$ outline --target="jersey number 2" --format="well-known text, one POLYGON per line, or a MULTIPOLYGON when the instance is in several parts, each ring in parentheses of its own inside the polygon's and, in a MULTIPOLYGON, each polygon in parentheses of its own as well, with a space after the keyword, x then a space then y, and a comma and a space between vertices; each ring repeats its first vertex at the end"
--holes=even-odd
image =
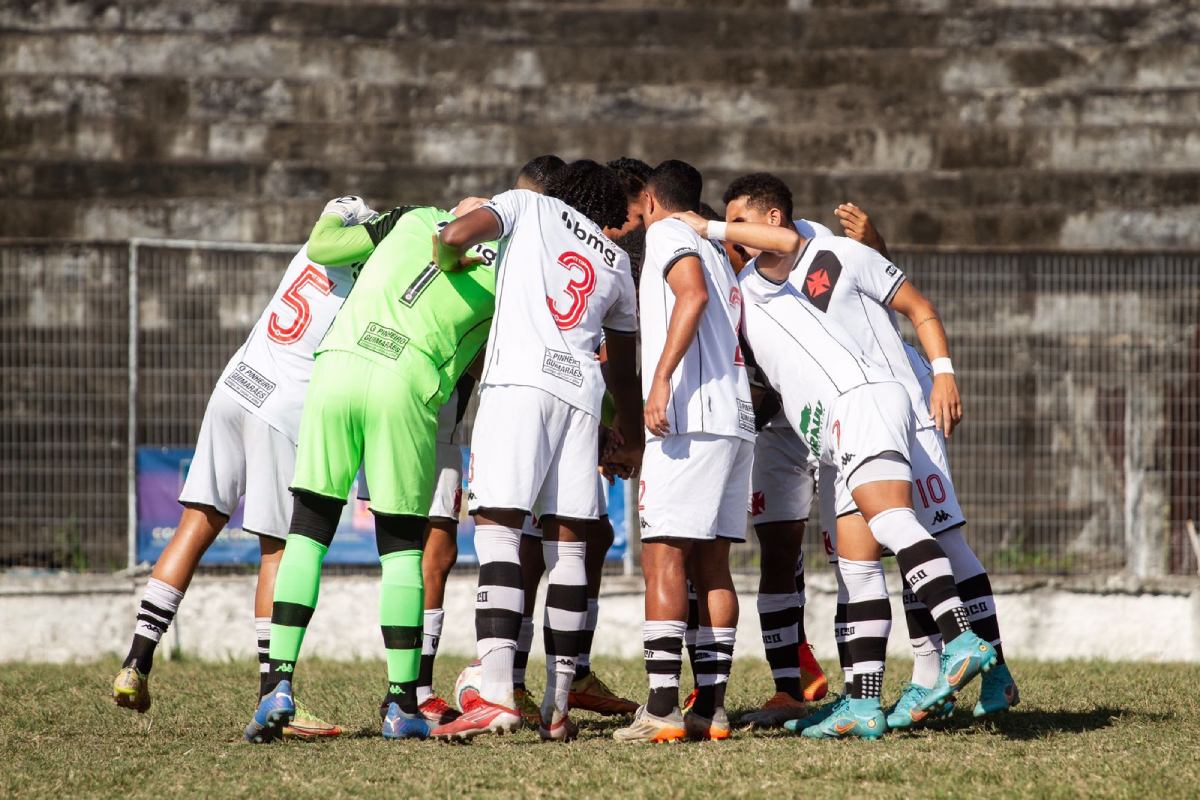
POLYGON ((275 311, 270 315, 268 326, 268 336, 271 340, 284 345, 292 344, 300 340, 304 335, 312 321, 312 312, 308 301, 301 293, 303 286, 310 285, 323 295, 328 295, 333 287, 333 283, 311 263, 285 291, 282 296, 283 302, 295 312, 295 317, 289 325, 283 325, 275 311))
POLYGON ((573 277, 565 288, 571 303, 563 312, 558 309, 553 298, 547 296, 547 304, 556 323, 560 330, 568 330, 578 325, 587 308, 589 296, 594 292, 596 284, 596 274, 591 262, 580 254, 569 251, 558 256, 558 264, 569 271, 578 270, 582 275, 573 277))

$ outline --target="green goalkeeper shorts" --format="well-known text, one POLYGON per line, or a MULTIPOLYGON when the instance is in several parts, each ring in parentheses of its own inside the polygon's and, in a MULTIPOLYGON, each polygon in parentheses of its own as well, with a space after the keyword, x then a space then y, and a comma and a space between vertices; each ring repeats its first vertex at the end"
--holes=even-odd
POLYGON ((301 422, 295 475, 291 488, 343 500, 347 498, 360 466, 364 463, 372 510, 382 513, 427 516, 435 483, 437 409, 426 405, 425 400, 437 394, 438 374, 419 354, 403 354, 398 369, 385 368, 363 357, 345 351, 326 351, 317 356, 306 397, 301 422))

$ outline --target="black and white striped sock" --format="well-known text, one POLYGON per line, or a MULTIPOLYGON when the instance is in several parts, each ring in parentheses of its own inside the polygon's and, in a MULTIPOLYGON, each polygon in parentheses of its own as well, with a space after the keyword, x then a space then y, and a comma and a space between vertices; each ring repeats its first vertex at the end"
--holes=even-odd
POLYGON ((518 636, 514 661, 513 683, 515 688, 526 689, 526 673, 528 660, 532 645, 535 629, 533 617, 522 617, 518 636))
POLYGON ((580 650, 576 664, 576 680, 586 677, 590 672, 590 655, 593 643, 595 631, 598 623, 598 598, 589 597, 587 603, 587 613, 585 625, 580 637, 580 650))
POLYGON ((1004 663, 1002 644, 992 587, 986 570, 967 542, 961 527, 940 535, 937 539, 950 561, 959 595, 968 613, 972 628, 976 634, 993 645, 997 653, 997 663, 1004 663))
POLYGON ((840 561, 834 561, 833 566, 837 584, 837 596, 834 619, 834 636, 839 662, 843 672, 844 680, 843 691, 848 697, 852 689, 853 677, 853 665, 849 655, 849 650, 846 639, 848 630, 847 621, 848 591, 840 569, 840 561))
POLYGON ((518 553, 521 530, 497 525, 478 525, 475 534, 476 551, 480 562, 476 603, 476 623, 477 651, 482 671, 480 695, 486 700, 511 707, 514 681, 514 662, 521 625, 524 597, 522 576, 518 553))
POLYGON ((879 698, 881 689, 886 657, 886 648, 892 622, 884 571, 880 561, 858 561, 842 558, 838 563, 848 591, 846 642, 853 673, 850 697, 857 699, 879 698))
POLYGON ((696 674, 695 669, 696 663, 696 643, 699 624, 699 609, 698 596, 693 583, 689 579, 687 583, 688 601, 688 615, 684 637, 684 643, 688 653, 689 665, 692 671, 694 682, 696 674))
POLYGON ((766 659, 771 670, 776 692, 785 692, 797 699, 801 699, 802 692, 799 680, 799 653, 798 622, 802 613, 797 593, 775 594, 759 593, 757 600, 757 608, 759 616, 766 659))
POLYGON ((269 650, 271 626, 271 616, 255 617, 254 621, 257 641, 257 652, 259 664, 260 682, 260 698, 267 693, 267 682, 270 670, 269 657, 269 650))
POLYGON ((422 647, 416 693, 416 698, 418 705, 424 702, 433 695, 433 670, 444 620, 444 608, 424 609, 422 647))
POLYGON ((542 541, 547 574, 547 590, 543 629, 546 658, 547 680, 542 709, 542 717, 549 725, 554 711, 566 714, 570 686, 574 680, 581 633, 586 623, 588 606, 585 561, 586 544, 582 542, 542 541))
POLYGON ((798 612, 797 621, 797 643, 801 645, 807 642, 805 627, 806 588, 805 579, 805 562, 803 549, 801 549, 798 558, 795 573, 795 580, 798 612))
POLYGON ((902 595, 906 621, 914 662, 911 682, 926 688, 932 688, 940 674, 941 634, 931 614, 911 590, 905 587, 902 595))
POLYGON ((736 628, 729 628, 701 626, 697 634, 696 654, 697 684, 698 693, 691 711, 702 717, 711 719, 717 708, 724 706, 725 693, 732 667, 736 633, 736 628))
POLYGON ((649 713, 660 717, 669 715, 679 704, 679 686, 682 661, 683 638, 688 624, 681 620, 646 620, 643 627, 644 654, 649 683, 649 693, 646 708, 649 713))
POLYGON ((161 580, 149 578, 137 614, 133 638, 129 652, 124 662, 124 666, 135 666, 140 673, 149 674, 153 665, 154 652, 162 636, 171 624, 183 596, 183 592, 161 580))

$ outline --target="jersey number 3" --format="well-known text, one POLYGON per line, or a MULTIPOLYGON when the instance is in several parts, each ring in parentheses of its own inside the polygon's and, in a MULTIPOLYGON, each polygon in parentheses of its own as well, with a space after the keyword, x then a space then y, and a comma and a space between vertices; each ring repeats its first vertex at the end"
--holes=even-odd
POLYGON ((282 324, 277 313, 272 312, 269 319, 267 334, 272 341, 286 345, 292 344, 302 339, 312 320, 312 312, 308 300, 300 293, 304 286, 310 285, 323 295, 329 295, 334 285, 326 276, 310 263, 282 295, 283 302, 296 313, 291 323, 287 325, 282 324))
POLYGON ((596 274, 591 262, 580 254, 569 251, 558 256, 558 264, 573 273, 578 270, 579 276, 573 275, 566 287, 566 292, 570 300, 569 306, 564 310, 560 311, 552 297, 546 296, 548 307, 559 329, 568 330, 578 325, 587 308, 589 296, 594 292, 596 284, 596 274))

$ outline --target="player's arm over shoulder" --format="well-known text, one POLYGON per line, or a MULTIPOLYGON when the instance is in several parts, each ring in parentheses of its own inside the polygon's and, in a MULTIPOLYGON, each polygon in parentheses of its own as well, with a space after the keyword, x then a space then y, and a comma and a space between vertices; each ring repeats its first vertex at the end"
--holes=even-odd
POLYGON ((371 255, 376 246, 392 229, 403 215, 413 210, 412 206, 397 207, 380 214, 371 211, 369 216, 363 215, 351 220, 338 209, 330 209, 336 201, 331 201, 313 227, 308 240, 308 254, 311 259, 326 266, 337 266, 361 262, 371 255))

